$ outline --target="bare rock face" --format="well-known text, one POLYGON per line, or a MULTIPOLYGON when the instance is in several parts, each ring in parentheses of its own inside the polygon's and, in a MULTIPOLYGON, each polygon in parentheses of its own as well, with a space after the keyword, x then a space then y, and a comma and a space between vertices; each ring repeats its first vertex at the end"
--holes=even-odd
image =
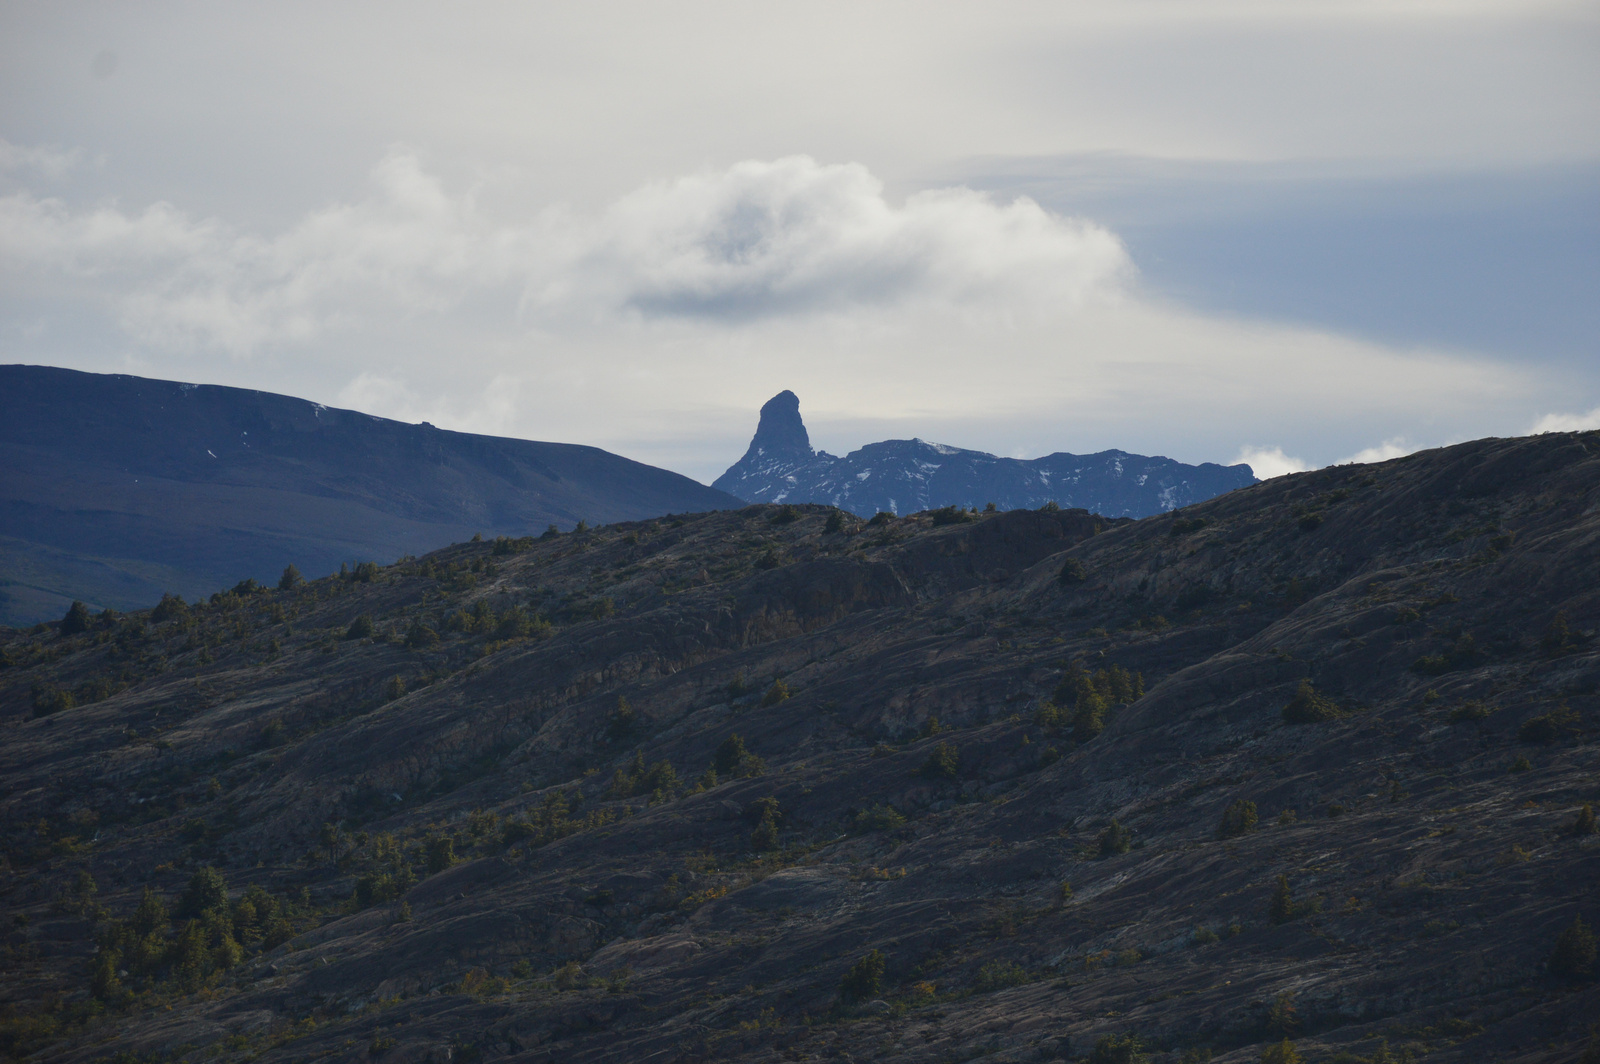
POLYGON ((871 443, 841 458, 812 449, 799 412, 799 398, 786 389, 762 407, 758 429, 745 455, 713 483, 715 488, 752 503, 816 503, 840 507, 865 518, 880 512, 896 514, 954 506, 970 508, 993 504, 1001 511, 1052 504, 1086 509, 1110 517, 1141 517, 1177 509, 1256 482, 1248 465, 1185 464, 1163 457, 1147 457, 1113 449, 1088 456, 1058 453, 1034 460, 1019 460, 912 439, 871 443))
MULTIPOLYGON (((1398 460, 1283 477, 1140 521, 1056 508, 977 514, 938 510, 868 524, 822 505, 762 505, 550 536, 465 543, 396 565, 283 590, 237 589, 198 603, 0 633, 0 811, 7 962, 0 970, 0 1050, 42 1061, 148 1060, 639 1061, 1190 1059, 1254 1062, 1288 1036, 1302 1060, 1579 1060, 1600 1001, 1585 929, 1595 925, 1600 841, 1584 808, 1600 802, 1600 433, 1479 441, 1398 460)), ((766 442, 809 448, 780 404, 766 442)))

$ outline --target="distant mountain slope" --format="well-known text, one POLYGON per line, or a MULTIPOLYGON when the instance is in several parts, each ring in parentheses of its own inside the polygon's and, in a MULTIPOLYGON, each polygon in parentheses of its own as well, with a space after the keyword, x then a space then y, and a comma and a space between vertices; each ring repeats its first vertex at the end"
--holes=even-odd
POLYGON ((167 589, 193 598, 248 577, 273 581, 289 562, 313 577, 353 560, 389 561, 482 534, 526 535, 585 519, 592 523, 737 507, 738 500, 679 475, 590 447, 482 436, 408 424, 265 392, 15 365, 0 369, 0 623, 18 624, 59 617, 72 599, 123 609, 150 605, 167 589))
POLYGON ((794 393, 785 390, 762 407, 758 430, 746 453, 712 485, 749 502, 827 503, 867 517, 881 510, 901 514, 950 505, 979 506, 992 502, 1002 510, 1037 507, 1051 501, 1109 516, 1141 517, 1176 509, 1256 482, 1250 466, 1190 465, 1162 457, 1147 457, 1114 450, 1085 455, 1058 453, 1031 460, 1013 459, 911 439, 871 443, 841 458, 811 448, 794 393))

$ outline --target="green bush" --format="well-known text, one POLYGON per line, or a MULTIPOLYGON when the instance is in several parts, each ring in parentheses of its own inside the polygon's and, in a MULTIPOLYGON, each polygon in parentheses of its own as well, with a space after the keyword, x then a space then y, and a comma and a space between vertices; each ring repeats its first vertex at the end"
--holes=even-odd
POLYGON ((1269 921, 1276 926, 1287 922, 1299 914, 1299 908, 1294 901, 1291 888, 1286 876, 1280 874, 1277 878, 1272 897, 1269 902, 1268 913, 1269 921))
POLYGON ((783 505, 769 518, 769 524, 776 525, 785 525, 790 524, 799 519, 801 513, 792 505, 783 505))
POLYGON ((1280 1043, 1266 1047, 1261 1054, 1261 1064, 1300 1064, 1304 1060, 1298 1053, 1289 1039, 1285 1036, 1280 1043))
POLYGON ((786 700, 792 696, 789 688, 783 679, 776 679, 763 697, 760 704, 763 707, 769 707, 786 700))
POLYGON ((1523 723, 1518 732, 1519 741, 1528 743, 1551 744, 1576 731, 1579 720, 1577 713, 1564 704, 1555 709, 1536 716, 1523 723))
POLYGON ((921 776, 932 779, 956 779, 959 773, 959 752, 953 744, 941 742, 934 746, 918 771, 921 776))
POLYGON ((1222 839, 1237 837, 1253 831, 1258 823, 1258 811, 1254 802, 1238 798, 1225 809, 1217 831, 1217 838, 1222 839))
POLYGON ((1061 585, 1066 586, 1081 584, 1087 581, 1088 577, 1087 569, 1079 559, 1070 557, 1064 561, 1057 580, 1061 585))
POLYGON ((1113 819, 1097 838, 1098 855, 1102 858, 1129 853, 1132 843, 1131 832, 1113 819))
POLYGON ((932 511, 932 525, 937 526, 965 523, 977 520, 976 515, 969 513, 960 506, 951 505, 932 511))
POLYGON ((210 910, 227 906, 227 883, 221 872, 214 867, 206 866, 195 872, 191 877, 177 908, 177 916, 197 917, 210 910))
POLYGON ((1549 970, 1556 976, 1571 980, 1586 980, 1592 972, 1597 952, 1595 936, 1579 915, 1557 937, 1553 950, 1547 962, 1549 970))
POLYGON ((372 637, 375 633, 375 627, 372 617, 367 614, 361 614, 352 620, 347 628, 344 638, 348 640, 353 640, 372 637))
POLYGON ((82 633, 89 629, 91 620, 89 610, 82 601, 74 601, 58 626, 60 635, 64 637, 82 633))
POLYGON ((169 620, 175 620, 189 616, 190 610, 187 604, 181 597, 168 593, 164 593, 159 603, 151 609, 150 620, 154 623, 163 623, 169 620))
POLYGON ((291 591, 303 583, 303 577, 295 565, 289 564, 283 571, 278 582, 277 586, 280 591, 291 591))
POLYGON ((456 862, 456 857, 452 838, 448 836, 434 836, 427 841, 427 865, 429 873, 433 874, 446 870, 456 862))
POLYGON ((737 734, 732 734, 716 749, 712 766, 720 777, 733 777, 741 765, 750 755, 741 736, 737 734))
POLYGON ((1015 963, 1006 961, 992 961, 981 967, 975 980, 974 988, 977 992, 984 993, 1026 984, 1029 980, 1029 976, 1025 969, 1015 963))
POLYGON ((37 684, 30 690, 34 717, 42 717, 58 712, 75 708, 77 700, 70 691, 48 684, 37 684))
POLYGON ((1144 1041, 1136 1034, 1129 1033, 1124 1035, 1107 1035, 1098 1039, 1088 1058, 1089 1064, 1145 1064, 1148 1058, 1144 1051, 1144 1041))
POLYGON ((889 524, 895 519, 895 515, 889 512, 879 511, 868 522, 868 527, 881 527, 889 524))
POLYGON ((1294 697, 1282 708, 1282 717, 1285 722, 1291 724, 1304 724, 1317 723, 1336 719, 1343 715, 1338 706, 1331 700, 1317 692, 1308 680, 1302 680, 1296 690, 1294 697))
POLYGON ((859 811, 854 818, 854 827, 856 831, 863 833, 892 830, 906 824, 906 818, 890 805, 882 802, 867 809, 859 811))
POLYGON ((879 950, 873 949, 859 959, 844 976, 840 985, 840 998, 848 1004, 867 1000, 877 995, 881 989, 882 979, 886 969, 886 958, 879 950))
POLYGON ((837 534, 844 531, 843 512, 836 508, 830 511, 823 528, 823 534, 837 534))
POLYGON ((1567 828, 1567 834, 1577 837, 1595 834, 1597 830, 1596 818, 1591 805, 1586 803, 1579 810, 1575 816, 1574 820, 1567 828))

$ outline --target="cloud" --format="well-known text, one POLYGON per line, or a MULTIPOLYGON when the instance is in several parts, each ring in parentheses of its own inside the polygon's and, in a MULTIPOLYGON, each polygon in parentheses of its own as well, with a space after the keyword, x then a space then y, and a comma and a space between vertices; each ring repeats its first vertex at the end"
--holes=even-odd
POLYGON ((1048 213, 1027 197, 999 205, 987 195, 960 187, 912 194, 899 208, 885 200, 882 183, 859 164, 823 165, 802 155, 769 162, 751 161, 641 189, 620 199, 596 221, 573 220, 566 229, 567 252, 551 262, 553 277, 529 292, 529 303, 544 310, 572 304, 603 312, 623 308, 639 314, 739 320, 857 307, 934 301, 970 306, 1077 305, 1094 293, 1114 290, 1133 270, 1119 238, 1102 227, 1048 213))
POLYGON ((1600 429, 1600 406, 1585 413, 1555 413, 1543 416, 1535 422, 1528 432, 1534 434, 1553 432, 1565 432, 1588 431, 1600 429))
POLYGON ((64 150, 52 145, 38 146, 18 145, 0 137, 0 174, 26 170, 35 172, 47 178, 58 179, 65 176, 81 163, 82 153, 79 149, 64 150))
POLYGON ((75 213, 60 201, 19 193, 0 199, 0 238, 8 265, 106 281, 126 330, 146 344, 249 353, 269 344, 305 342, 340 324, 401 315, 440 314, 495 289, 520 292, 524 319, 535 326, 631 317, 740 321, 859 308, 928 304, 1004 313, 1072 308, 1097 293, 1114 294, 1133 268, 1118 238, 1103 227, 1050 214, 1025 197, 1004 204, 959 187, 918 193, 898 207, 885 200, 882 184, 860 165, 822 165, 804 156, 750 163, 639 189, 592 218, 553 208, 522 224, 494 224, 479 211, 471 194, 453 195, 409 153, 396 150, 373 169, 368 197, 314 212, 280 234, 265 236, 241 232, 217 220, 198 220, 163 202, 134 215, 110 206, 75 213))
POLYGON ((1351 456, 1334 462, 1335 465, 1352 464, 1366 464, 1387 461, 1414 453, 1417 448, 1407 444, 1404 437, 1396 437, 1384 441, 1377 445, 1363 449, 1351 456))
POLYGON ((1249 465, 1258 479, 1265 480, 1293 473, 1303 472, 1313 468, 1310 464, 1301 459, 1287 455, 1281 446, 1264 447, 1244 446, 1230 464, 1244 463, 1249 465))

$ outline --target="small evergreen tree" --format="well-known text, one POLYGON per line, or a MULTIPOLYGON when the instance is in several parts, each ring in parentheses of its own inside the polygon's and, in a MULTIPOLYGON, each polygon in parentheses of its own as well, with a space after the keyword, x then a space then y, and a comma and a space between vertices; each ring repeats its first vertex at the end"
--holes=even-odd
POLYGON ((1229 805, 1223 815, 1216 834, 1219 839, 1227 839, 1247 834, 1255 829, 1258 821, 1258 812, 1255 802, 1242 799, 1237 799, 1229 805))
POLYGON ((1089 1056, 1089 1064, 1144 1064, 1148 1059, 1145 1053, 1143 1040, 1137 1034, 1130 1033, 1123 1035, 1106 1035, 1098 1039, 1089 1056))
POLYGON ((192 876, 178 906, 178 916, 198 917, 210 910, 227 906, 227 883, 221 872, 212 866, 206 866, 195 872, 192 876))
POLYGON ((886 958, 879 950, 873 949, 859 959, 843 978, 840 985, 840 996, 847 1003, 854 1003, 869 999, 880 993, 882 978, 886 969, 886 958))
POLYGON ((1269 1046, 1262 1052, 1261 1059, 1262 1064, 1300 1064, 1304 1060, 1297 1052, 1289 1038, 1285 1037, 1279 1044, 1269 1046))
POLYGON ((749 755, 741 735, 732 734, 720 744, 714 755, 713 766, 719 777, 731 777, 736 774, 741 764, 749 755))
POLYGON ((375 632, 375 626, 370 614, 361 614, 351 621, 345 633, 345 640, 353 640, 372 637, 375 632))
POLYGON ((427 846, 427 864, 429 873, 434 874, 449 868, 456 862, 452 838, 448 836, 436 836, 429 839, 427 846))
POLYGON ((932 779, 956 779, 959 773, 959 753, 953 744, 941 742, 933 747, 919 771, 920 775, 932 779))
POLYGON ((843 515, 842 511, 836 508, 830 512, 823 529, 824 534, 836 534, 840 533, 844 530, 843 515))
POLYGON ((1058 577, 1059 583, 1064 586, 1070 586, 1085 583, 1088 578, 1087 570, 1081 561, 1076 558, 1069 557, 1064 562, 1058 577))
POLYGON ((1309 680, 1301 680, 1293 698, 1283 707, 1282 714, 1284 722, 1292 724, 1304 724, 1317 723, 1335 719, 1343 715, 1340 709, 1333 701, 1315 691, 1309 680))
POLYGON ((791 697, 791 692, 784 679, 776 679, 761 700, 761 707, 769 707, 779 703, 791 697))
POLYGON ((277 585, 279 591, 291 591, 303 583, 303 578, 296 566, 291 563, 284 568, 277 585))
POLYGON ((1114 818, 1097 839, 1099 857, 1103 858, 1128 853, 1131 848, 1131 833, 1114 818))
POLYGON ((1280 874, 1277 879, 1273 894, 1269 904, 1268 916, 1271 923, 1278 926, 1290 920, 1297 914, 1289 882, 1286 875, 1280 874))
POLYGON ((1552 974, 1571 980, 1581 980, 1589 977, 1596 959, 1597 950, 1595 937, 1580 915, 1564 930, 1558 935, 1552 952, 1547 963, 1552 974))
POLYGON ((1595 834, 1597 830, 1596 818, 1591 805, 1586 803, 1580 808, 1571 825, 1567 828, 1569 834, 1578 837, 1595 834))
POLYGON ((88 630, 91 620, 89 610, 83 602, 74 600, 59 625, 59 634, 64 637, 82 633, 88 630))

